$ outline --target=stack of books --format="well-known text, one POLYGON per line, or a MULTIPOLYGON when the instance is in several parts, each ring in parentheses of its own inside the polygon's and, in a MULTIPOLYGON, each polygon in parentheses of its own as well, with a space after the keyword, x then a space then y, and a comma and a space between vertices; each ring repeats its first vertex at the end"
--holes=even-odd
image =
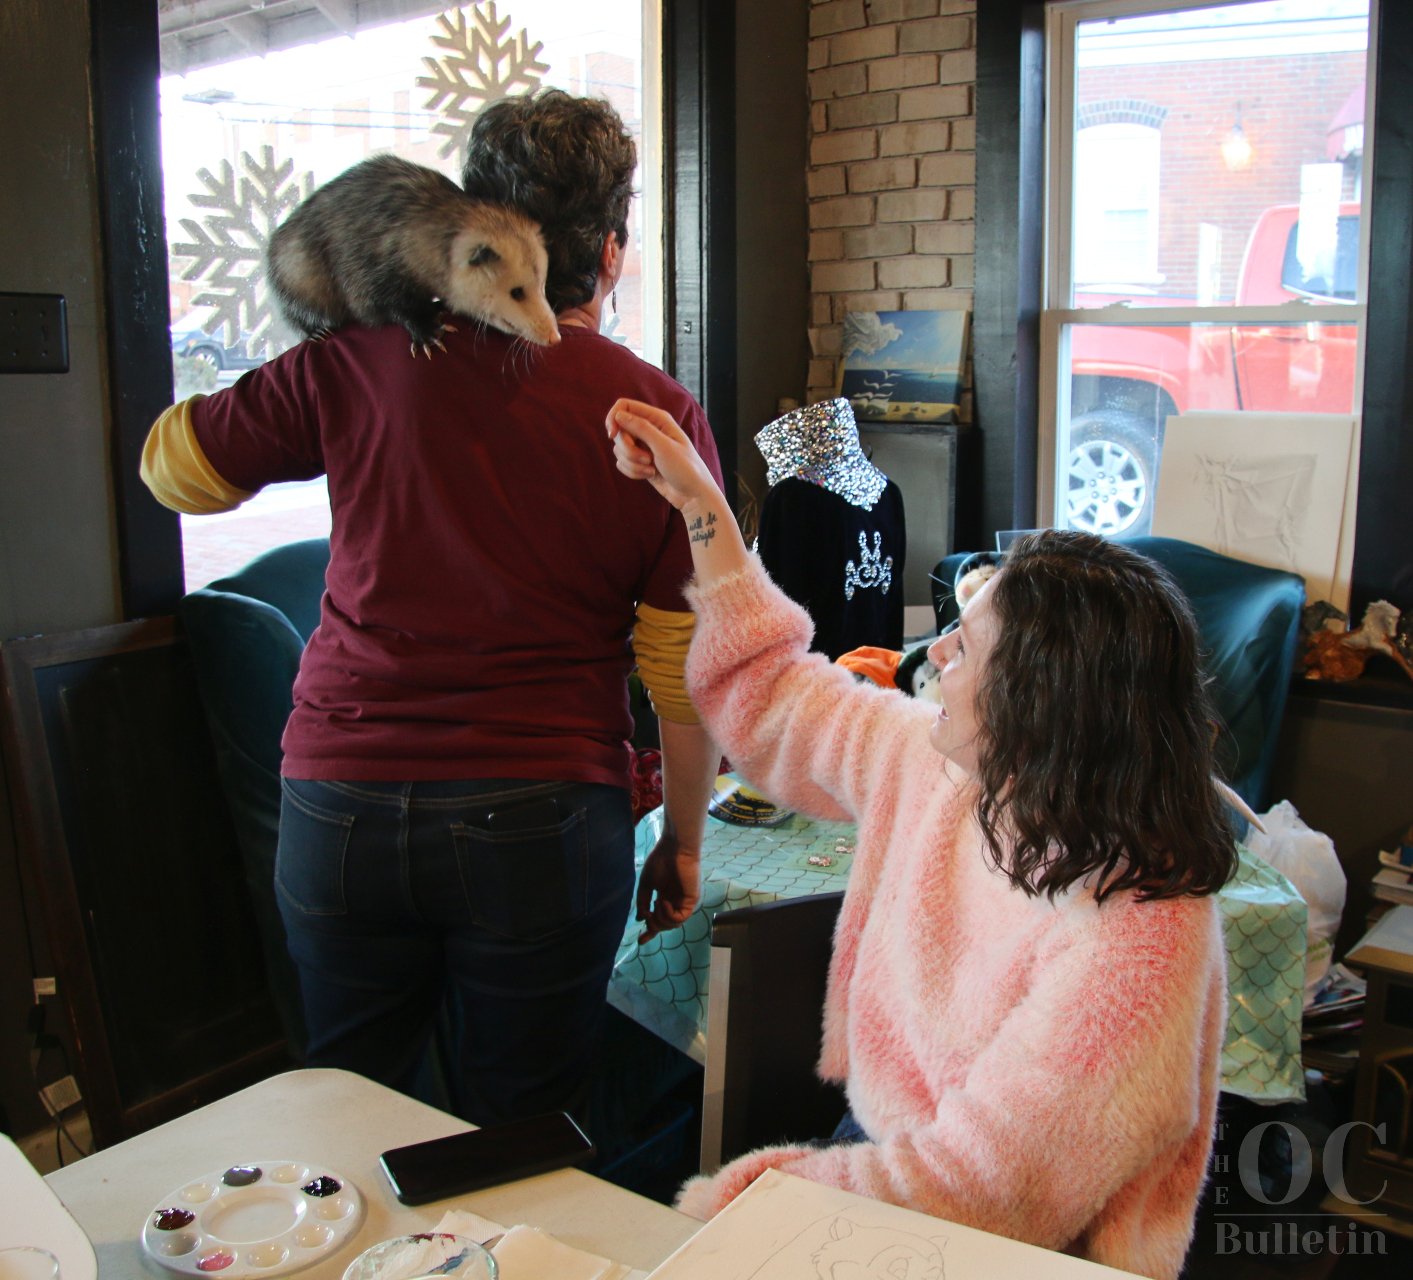
POLYGON ((1379 852, 1380 868, 1371 880, 1371 893, 1375 899, 1396 904, 1413 905, 1413 827, 1411 827, 1397 850, 1379 852))
POLYGON ((1362 1027, 1366 993, 1366 981, 1342 964, 1333 964, 1313 992, 1307 996, 1302 1017, 1302 1059, 1307 1069, 1321 1070, 1328 1074, 1342 1074, 1354 1066, 1358 1057, 1358 1034, 1362 1027))

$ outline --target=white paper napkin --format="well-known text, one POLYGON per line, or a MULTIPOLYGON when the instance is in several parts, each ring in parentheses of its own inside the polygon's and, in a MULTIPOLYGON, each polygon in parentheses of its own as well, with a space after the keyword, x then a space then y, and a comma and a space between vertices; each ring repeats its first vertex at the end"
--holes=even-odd
POLYGON ((625 1265, 569 1246, 537 1228, 521 1225, 506 1228, 495 1222, 465 1210, 449 1210, 433 1230, 461 1235, 476 1240, 485 1240, 503 1231, 503 1237, 492 1249, 500 1269, 500 1280, 629 1280, 644 1273, 634 1271, 625 1265))

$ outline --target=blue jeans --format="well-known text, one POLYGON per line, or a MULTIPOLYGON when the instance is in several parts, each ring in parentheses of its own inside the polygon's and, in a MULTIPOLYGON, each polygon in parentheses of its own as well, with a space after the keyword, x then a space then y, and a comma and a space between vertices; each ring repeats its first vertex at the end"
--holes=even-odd
POLYGON ((870 1141, 868 1134, 864 1131, 854 1116, 852 1110, 848 1109, 842 1117, 830 1139, 826 1140, 826 1145, 843 1145, 870 1141))
POLYGON ((460 1043, 454 1046, 449 1102, 460 1115, 481 1124, 582 1104, 603 1021, 607 981, 627 919, 634 884, 633 833, 628 792, 606 785, 508 780, 400 783, 285 780, 275 872, 276 890, 291 956, 299 970, 308 1032, 307 1065, 347 1068, 405 1092, 413 1092, 444 1000, 460 1043))

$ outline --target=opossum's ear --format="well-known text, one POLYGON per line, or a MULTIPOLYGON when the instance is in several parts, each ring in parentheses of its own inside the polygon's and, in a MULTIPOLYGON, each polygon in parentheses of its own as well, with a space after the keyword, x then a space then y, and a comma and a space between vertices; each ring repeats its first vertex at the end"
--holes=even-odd
POLYGON ((490 245, 479 245, 472 252, 468 260, 468 267, 480 267, 498 259, 499 255, 490 245))

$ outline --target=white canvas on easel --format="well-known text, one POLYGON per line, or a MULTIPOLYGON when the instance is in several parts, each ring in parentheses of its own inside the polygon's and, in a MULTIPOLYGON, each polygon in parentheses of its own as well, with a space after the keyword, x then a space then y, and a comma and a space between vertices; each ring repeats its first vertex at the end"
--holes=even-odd
POLYGON ((1193 412, 1168 418, 1152 526, 1153 534, 1184 539, 1228 556, 1300 574, 1306 581, 1306 600, 1327 600, 1347 609, 1353 524, 1352 467, 1356 420, 1352 415, 1193 412))

